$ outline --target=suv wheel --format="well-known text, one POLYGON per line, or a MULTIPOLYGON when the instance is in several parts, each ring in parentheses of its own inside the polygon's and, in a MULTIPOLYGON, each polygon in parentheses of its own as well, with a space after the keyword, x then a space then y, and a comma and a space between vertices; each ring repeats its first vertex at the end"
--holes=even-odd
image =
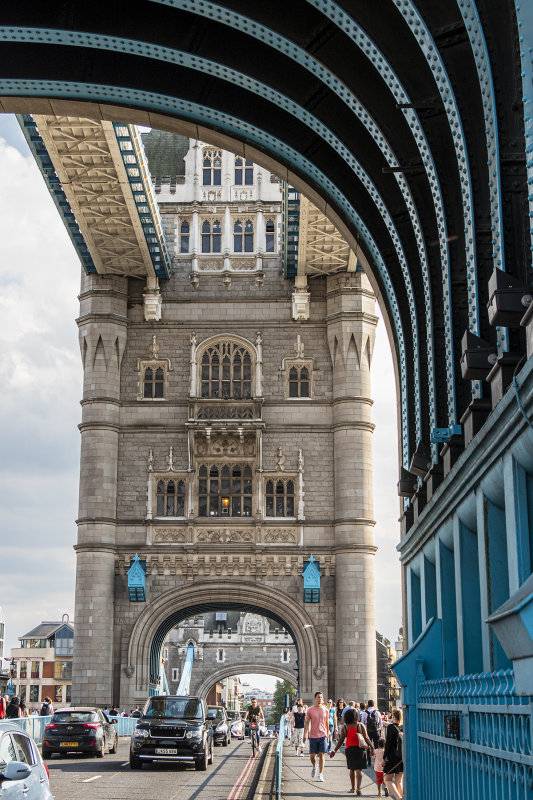
POLYGON ((129 765, 131 769, 140 769, 142 768, 142 764, 141 759, 135 756, 130 753, 129 761, 129 765))
POLYGON ((214 747, 212 744, 210 751, 210 755, 208 761, 208 763, 212 765, 214 761, 214 747))
MULTIPOLYGON (((202 756, 196 760, 195 765, 195 769, 198 771, 207 771, 208 760, 207 751, 204 751, 202 756)), ((211 749, 211 754, 213 752, 211 749)))

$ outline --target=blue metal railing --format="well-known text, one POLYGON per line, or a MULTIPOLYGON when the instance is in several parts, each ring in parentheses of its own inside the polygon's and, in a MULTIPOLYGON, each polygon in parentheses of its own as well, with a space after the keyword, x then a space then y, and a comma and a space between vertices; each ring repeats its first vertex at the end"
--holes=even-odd
POLYGON ((285 737, 285 718, 283 714, 280 720, 278 738, 276 749, 275 776, 276 780, 276 796, 277 800, 281 800, 281 790, 282 770, 283 748, 285 737))
POLYGON ((180 680, 176 693, 177 696, 185 695, 189 695, 194 657, 194 646, 191 642, 187 648, 186 657, 180 680))

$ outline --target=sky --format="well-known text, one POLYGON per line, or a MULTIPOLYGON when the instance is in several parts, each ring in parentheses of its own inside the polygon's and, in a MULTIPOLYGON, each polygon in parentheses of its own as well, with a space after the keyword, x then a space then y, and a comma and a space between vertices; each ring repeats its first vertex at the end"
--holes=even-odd
MULTIPOLYGON (((0 114, 0 454, 0 603, 6 622, 6 650, 18 645, 18 638, 44 620, 60 620, 64 612, 74 618, 75 553, 80 436, 77 427, 81 418, 82 374, 76 323, 80 277, 79 260, 14 116, 0 114)), ((378 325, 372 371, 374 437, 374 503, 376 558, 376 629, 394 642, 401 624, 400 570, 396 545, 399 540, 399 505, 396 489, 398 472, 395 386, 391 352, 382 320, 378 325)), ((257 676, 257 688, 267 684, 265 676, 257 676)))

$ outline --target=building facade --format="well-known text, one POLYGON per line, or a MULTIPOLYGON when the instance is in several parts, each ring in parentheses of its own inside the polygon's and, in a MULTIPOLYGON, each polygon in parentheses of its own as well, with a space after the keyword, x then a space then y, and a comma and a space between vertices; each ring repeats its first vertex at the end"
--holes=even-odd
POLYGON ((68 614, 64 614, 61 621, 45 621, 19 638, 20 647, 11 649, 11 657, 16 666, 13 672, 13 681, 15 685, 15 694, 25 701, 28 708, 38 708, 46 696, 50 697, 54 706, 70 705, 72 697, 72 669, 74 634, 74 623, 69 620, 68 614))
POLYGON ((153 131, 144 140, 156 198, 172 260, 173 275, 163 283, 84 274, 79 323, 84 379, 76 604, 77 620, 83 619, 74 666, 74 701, 141 703, 158 678, 161 649, 167 634, 182 620, 220 605, 272 616, 292 635, 298 649, 297 682, 308 700, 317 687, 332 695, 375 695, 376 673, 373 574, 373 543, 370 370, 376 321, 374 296, 364 273, 352 261, 332 274, 288 280, 284 275, 282 253, 282 185, 273 175, 240 157, 198 141, 153 131), (128 588, 128 575, 136 558, 138 589, 128 588), (344 569, 334 569, 339 555, 344 569), (309 577, 315 587, 303 589, 309 577))

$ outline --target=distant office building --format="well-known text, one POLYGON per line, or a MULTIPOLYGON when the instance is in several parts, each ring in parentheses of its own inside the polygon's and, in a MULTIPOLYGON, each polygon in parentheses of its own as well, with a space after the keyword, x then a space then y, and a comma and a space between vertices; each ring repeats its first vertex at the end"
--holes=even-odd
POLYGON ((56 706, 70 704, 71 700, 73 644, 74 636, 74 623, 69 620, 68 614, 64 614, 61 621, 45 621, 19 638, 20 646, 11 650, 11 657, 16 663, 13 678, 15 685, 15 692, 20 698, 25 700, 28 707, 37 707, 48 695, 56 706))
POLYGON ((402 654, 397 652, 399 642, 395 644, 396 649, 392 646, 390 641, 378 632, 376 632, 377 687, 377 706, 380 711, 389 713, 391 709, 399 703, 399 689, 397 681, 392 671, 393 662, 402 654))

